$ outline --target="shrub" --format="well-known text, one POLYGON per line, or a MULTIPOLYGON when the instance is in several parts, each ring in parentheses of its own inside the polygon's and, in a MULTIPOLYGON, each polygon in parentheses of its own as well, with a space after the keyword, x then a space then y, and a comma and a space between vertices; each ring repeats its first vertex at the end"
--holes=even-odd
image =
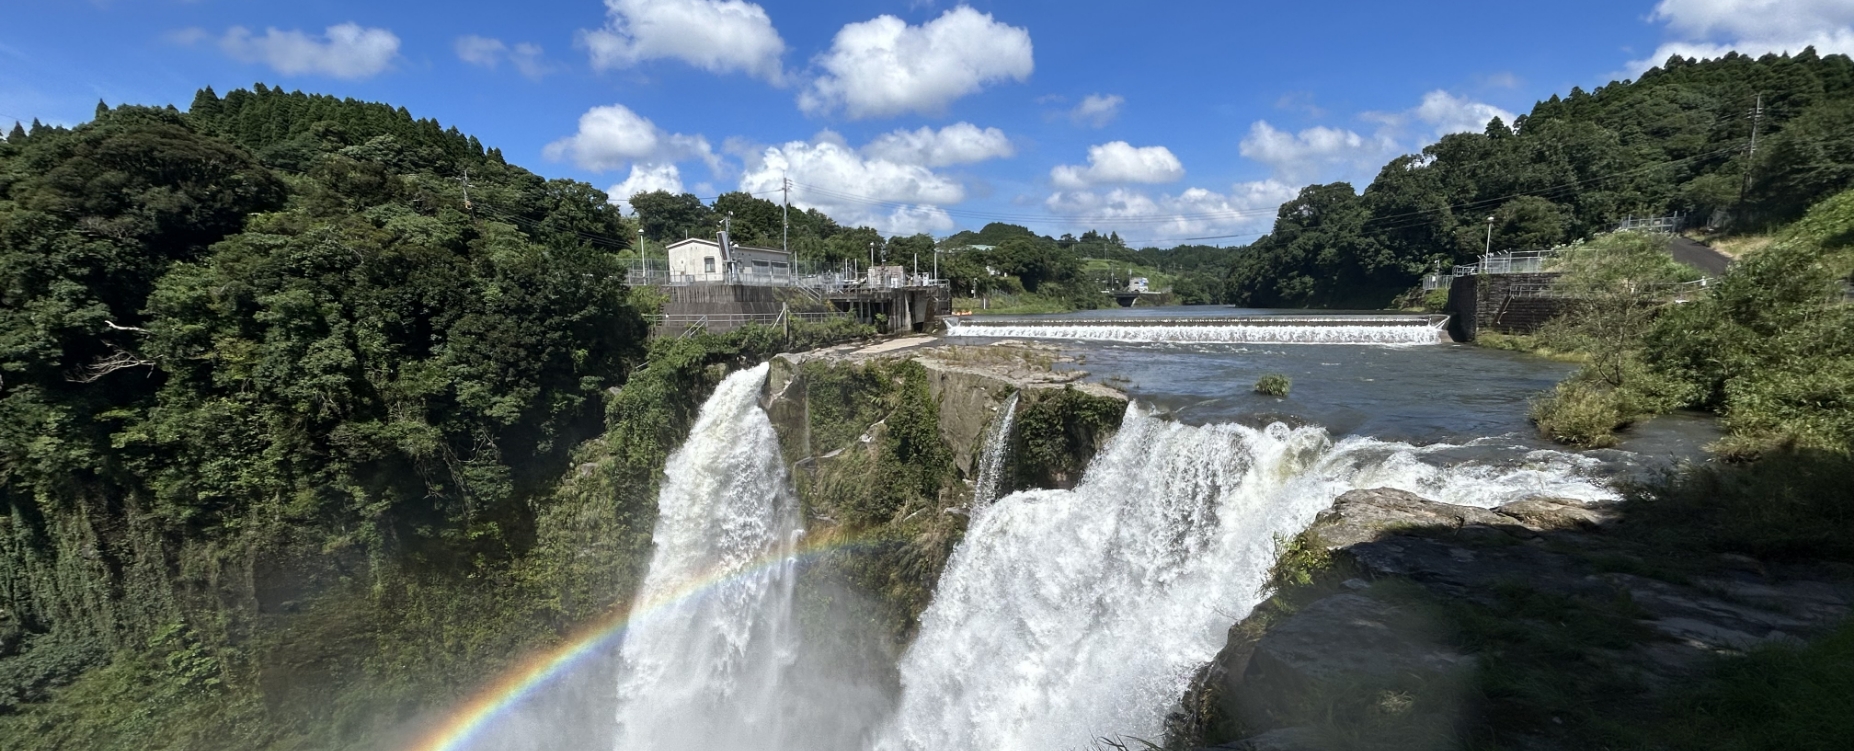
POLYGON ((1627 424, 1632 417, 1625 408, 1624 399, 1613 389, 1582 381, 1565 381, 1531 404, 1530 417, 1545 438, 1583 448, 1600 448, 1616 445, 1614 432, 1627 424))
POLYGON ((1291 387, 1291 381, 1287 376, 1280 374, 1268 374, 1261 377, 1254 386, 1254 391, 1259 394, 1278 397, 1286 396, 1289 392, 1291 387))

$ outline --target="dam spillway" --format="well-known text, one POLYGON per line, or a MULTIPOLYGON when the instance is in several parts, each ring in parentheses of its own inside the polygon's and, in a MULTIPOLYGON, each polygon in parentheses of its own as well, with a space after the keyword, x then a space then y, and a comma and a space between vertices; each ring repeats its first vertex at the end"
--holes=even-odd
POLYGON ((1438 315, 1297 315, 1289 316, 1238 316, 1159 318, 1086 318, 982 319, 954 317, 947 320, 947 336, 968 337, 1142 343, 1423 345, 1448 342, 1445 327, 1449 317, 1438 315))

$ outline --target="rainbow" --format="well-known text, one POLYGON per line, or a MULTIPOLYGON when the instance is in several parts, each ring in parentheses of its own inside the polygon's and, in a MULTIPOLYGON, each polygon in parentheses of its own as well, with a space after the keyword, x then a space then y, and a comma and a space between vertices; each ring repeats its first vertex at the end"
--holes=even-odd
POLYGON ((701 597, 725 585, 777 566, 807 563, 827 554, 867 544, 855 539, 835 540, 827 534, 785 556, 768 556, 749 565, 696 579, 683 587, 646 602, 634 602, 630 606, 619 608, 586 626, 552 649, 537 653, 504 674, 450 714, 442 723, 411 748, 415 751, 463 751, 478 736, 544 686, 570 672, 589 658, 617 644, 629 626, 673 607, 701 597))

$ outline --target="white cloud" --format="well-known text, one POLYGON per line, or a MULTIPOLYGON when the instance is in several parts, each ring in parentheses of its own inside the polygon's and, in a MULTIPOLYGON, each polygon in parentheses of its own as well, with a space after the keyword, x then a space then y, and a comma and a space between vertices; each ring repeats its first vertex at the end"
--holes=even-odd
POLYGON ((631 197, 641 193, 661 190, 674 194, 684 192, 679 169, 673 164, 634 164, 628 177, 622 182, 612 186, 606 190, 610 202, 621 207, 626 214, 635 214, 628 201, 631 197))
POLYGON ((1234 184, 1226 194, 1193 187, 1176 194, 1151 195, 1135 189, 1117 188, 1102 193, 1089 190, 1058 191, 1044 201, 1045 208, 1075 225, 1119 233, 1132 244, 1175 244, 1190 238, 1267 232, 1280 204, 1297 196, 1297 187, 1274 179, 1234 184))
POLYGON ((1416 119, 1431 126, 1436 137, 1459 132, 1483 133, 1489 121, 1497 117, 1510 127, 1517 118, 1514 113, 1495 106, 1452 95, 1442 89, 1426 93, 1420 104, 1412 112, 1416 119))
POLYGON ((1367 137, 1350 130, 1316 126, 1293 134, 1277 129, 1265 121, 1256 121, 1240 144, 1239 150, 1244 157, 1268 165, 1279 179, 1297 183, 1313 181, 1339 168, 1345 171, 1355 171, 1383 158, 1398 147, 1388 136, 1367 137))
POLYGON ((529 79, 538 81, 551 71, 549 66, 542 60, 543 50, 540 46, 528 43, 519 43, 511 47, 498 39, 469 35, 456 39, 454 49, 459 58, 467 63, 495 70, 505 59, 521 74, 529 79))
POLYGON ((1069 113, 1070 119, 1077 124, 1085 124, 1098 128, 1103 127, 1116 118, 1125 99, 1118 95, 1109 95, 1091 94, 1069 113))
POLYGON ((834 133, 824 132, 809 142, 795 141, 765 148, 750 158, 738 189, 759 195, 777 192, 787 176, 794 182, 791 200, 795 206, 819 209, 847 226, 869 225, 889 234, 946 233, 955 225, 942 207, 965 200, 965 188, 955 180, 939 174, 920 164, 867 156, 845 145, 834 133))
POLYGON ((1075 190, 1106 183, 1158 183, 1173 182, 1183 177, 1184 169, 1180 161, 1165 146, 1135 147, 1123 140, 1089 147, 1088 166, 1060 165, 1051 170, 1051 181, 1058 189, 1075 190))
POLYGON ((787 48, 762 6, 740 0, 606 0, 608 23, 603 29, 580 31, 579 44, 588 49, 594 70, 630 67, 646 60, 675 59, 713 73, 744 72, 779 85, 784 79, 781 58, 787 48))
POLYGON ((545 147, 543 153, 546 158, 557 161, 567 159, 585 169, 599 171, 616 169, 635 162, 670 163, 687 159, 699 159, 718 172, 721 163, 707 140, 703 136, 669 133, 622 105, 593 107, 581 117, 577 134, 554 142, 545 147))
POLYGON ((962 5, 921 26, 910 26, 895 16, 884 15, 868 21, 845 25, 836 35, 831 50, 815 60, 826 72, 799 96, 799 104, 807 113, 822 114, 842 109, 849 118, 885 117, 911 112, 933 115, 942 113, 951 102, 1000 80, 1026 81, 1034 68, 1031 38, 1027 30, 995 21, 992 16, 962 5))
POLYGON ((319 39, 295 30, 287 31, 269 28, 264 36, 257 36, 244 27, 231 27, 220 41, 220 47, 231 57, 247 63, 263 62, 284 75, 319 73, 346 79, 358 79, 370 77, 386 70, 397 55, 401 43, 398 37, 386 29, 361 27, 353 22, 327 27, 324 35, 319 39))
POLYGON ((1754 56, 1766 53, 1797 53, 1812 45, 1820 54, 1854 54, 1854 4, 1843 0, 1662 0, 1648 19, 1664 22, 1674 38, 1643 59, 1628 62, 1627 72, 1638 74, 1663 63, 1668 57, 1717 58, 1731 51, 1754 56))
POLYGON ((1004 132, 996 128, 981 129, 969 123, 961 122, 937 130, 925 126, 916 130, 898 130, 882 135, 861 149, 863 156, 899 163, 938 167, 975 163, 1014 155, 1014 146, 1004 132))

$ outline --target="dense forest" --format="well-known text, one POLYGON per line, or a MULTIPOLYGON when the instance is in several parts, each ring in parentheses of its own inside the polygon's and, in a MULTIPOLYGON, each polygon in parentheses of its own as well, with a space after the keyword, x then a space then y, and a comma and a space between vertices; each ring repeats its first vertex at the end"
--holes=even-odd
MULTIPOLYGON (((349 676, 339 682, 363 687, 378 665, 298 665, 274 618, 381 636, 374 660, 400 635, 446 620, 420 608, 485 608, 485 601, 442 591, 508 573, 508 561, 531 559, 570 452, 604 431, 610 394, 644 358, 646 320, 628 298, 616 249, 632 228, 602 192, 580 182, 541 179, 466 136, 386 106, 257 87, 224 96, 202 90, 190 109, 98 106, 95 121, 73 128, 16 128, 0 146, 0 559, 0 746, 31 737, 35 747, 105 748, 133 742, 191 748, 203 733, 225 746, 261 746, 264 733, 288 733, 277 717, 255 722, 251 686, 305 670, 349 676), (307 596, 344 592, 323 616, 303 613, 307 596), (81 676, 84 681, 59 705, 34 704, 81 676)), ((420 655, 434 681, 479 645, 420 655)), ((396 687, 357 712, 390 715, 396 687)), ((699 360, 655 374, 666 383, 701 368, 699 360)), ((356 730, 326 719, 310 724, 335 734, 356 730)), ((664 432, 678 425, 674 414, 650 419, 664 432)))
POLYGON ((1686 214, 1697 222, 1750 230, 1794 220, 1815 203, 1854 184, 1854 62, 1844 55, 1819 56, 1811 49, 1795 55, 1754 58, 1733 53, 1709 62, 1675 58, 1633 80, 1545 100, 1510 124, 1493 120, 1482 134, 1451 134, 1417 154, 1393 159, 1361 194, 1347 183, 1308 186, 1279 210, 1271 233, 1233 254, 1223 298, 1231 303, 1264 306, 1381 306, 1427 270, 1469 262, 1489 245, 1498 251, 1540 249, 1613 229, 1623 217, 1686 214), (1753 127, 1760 131, 1755 153, 1750 149, 1753 127))

